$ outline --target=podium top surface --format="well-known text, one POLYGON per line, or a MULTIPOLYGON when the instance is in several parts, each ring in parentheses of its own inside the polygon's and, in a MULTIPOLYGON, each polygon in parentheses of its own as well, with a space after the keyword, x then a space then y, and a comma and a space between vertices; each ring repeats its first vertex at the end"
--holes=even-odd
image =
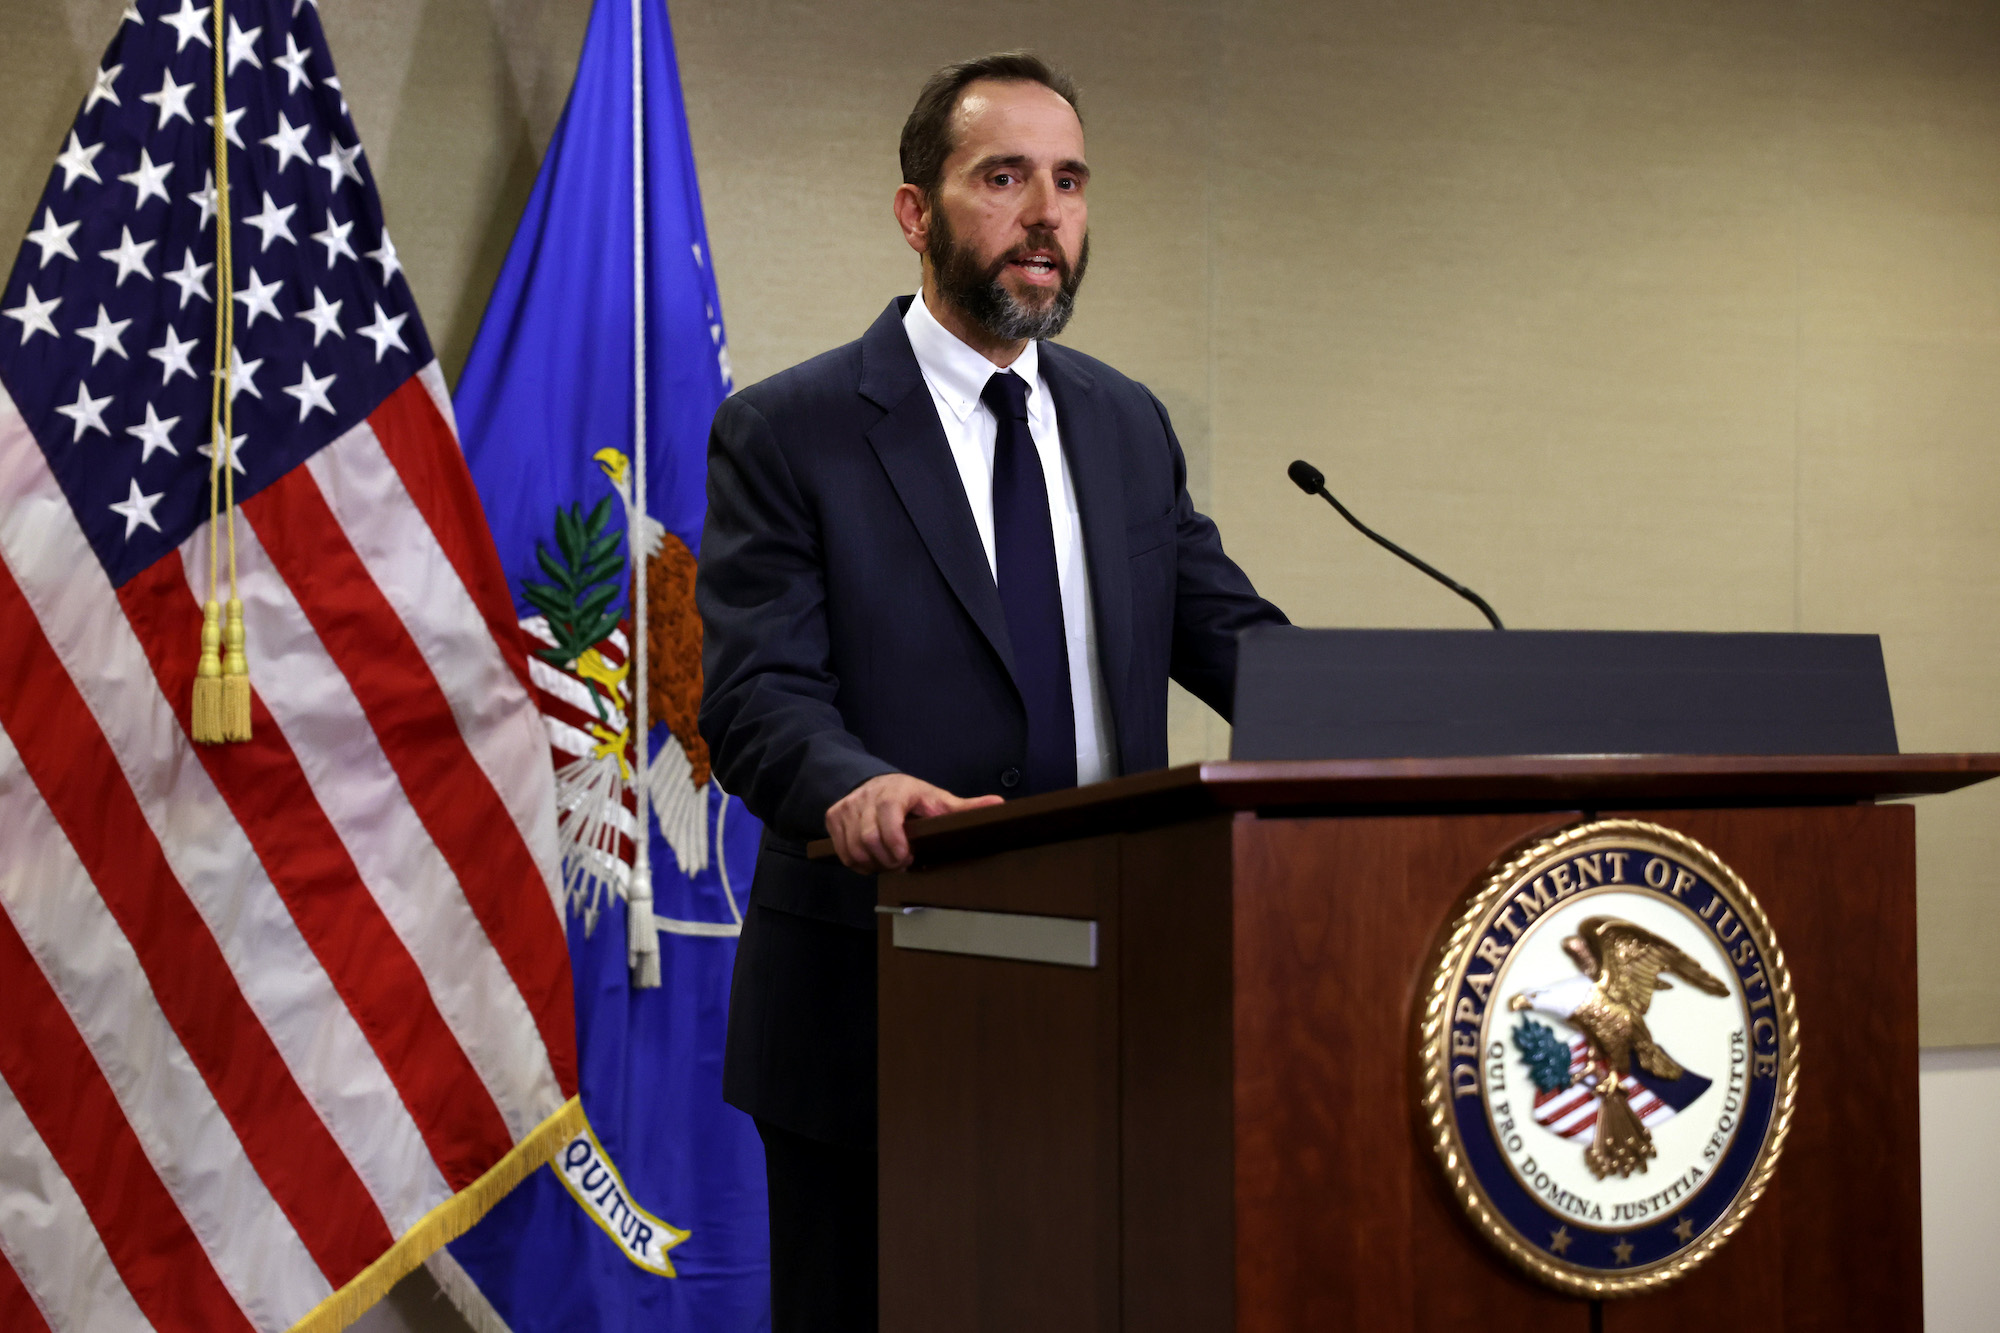
MULTIPOLYGON (((908 827, 917 864, 939 864, 1017 847, 1236 812, 1292 816, 1432 811, 1687 808, 1859 803, 1950 792, 2000 775, 2000 753, 1937 753, 1893 755, 1586 755, 1228 762, 1187 765, 1012 801, 1005 805, 914 822, 908 827)), ((829 841, 812 843, 813 856, 831 854, 829 841)))

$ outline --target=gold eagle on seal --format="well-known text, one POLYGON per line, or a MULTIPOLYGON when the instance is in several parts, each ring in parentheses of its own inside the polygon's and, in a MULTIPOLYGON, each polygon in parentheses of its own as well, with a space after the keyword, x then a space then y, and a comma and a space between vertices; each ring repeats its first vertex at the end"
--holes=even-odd
POLYGON ((1725 998, 1730 989, 1674 944, 1636 924, 1622 919, 1595 916, 1585 919, 1562 946, 1583 974, 1537 989, 1520 992, 1509 1001, 1510 1011, 1532 1010, 1562 1020, 1585 1037, 1595 1074, 1593 1092, 1598 1100, 1596 1136, 1585 1152, 1585 1163, 1599 1179, 1645 1171, 1656 1150, 1650 1131, 1633 1111, 1623 1084, 1634 1064, 1660 1079, 1680 1079, 1684 1068, 1656 1043, 1644 1019, 1656 991, 1673 988, 1666 975, 1676 976, 1704 993, 1725 998))

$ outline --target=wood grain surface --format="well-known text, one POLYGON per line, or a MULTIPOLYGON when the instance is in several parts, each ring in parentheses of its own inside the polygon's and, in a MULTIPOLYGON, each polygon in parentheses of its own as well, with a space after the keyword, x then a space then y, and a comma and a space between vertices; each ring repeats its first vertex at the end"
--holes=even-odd
MULTIPOLYGON (((1847 756, 1697 756, 1673 755, 1551 756, 1207 763, 1147 773, 911 824, 911 840, 918 863, 933 865, 1061 839, 1141 829, 1218 813, 1254 810, 1266 815, 1619 808, 1665 809, 1843 804, 1953 791, 2000 776, 2000 754, 1942 754, 1847 756)), ((812 855, 831 855, 831 844, 824 840, 811 844, 812 855)))
POLYGON ((1219 1333, 1230 1328, 1233 1310, 1232 819, 1224 815, 1121 839, 1121 983, 1122 1285, 1125 1327, 1169 1333, 1219 1333))
POLYGON ((1800 1021, 1801 1079, 1797 1110, 1773 1186, 1737 1236, 1689 1279, 1653 1297, 1606 1304, 1606 1333, 1678 1333, 1756 1312, 1759 1327, 1792 1333, 1923 1328, 1919 1157, 1914 810, 1907 806, 1744 811, 1643 812, 1640 816, 1704 842, 1738 873, 1764 906, 1792 974, 1800 1021))
POLYGON ((1414 1005, 1442 926, 1483 871, 1535 836, 1574 821, 1574 813, 1240 821, 1236 841, 1235 977, 1237 1329, 1252 1333, 1312 1329, 1423 1333, 1473 1327, 1586 1332, 1589 1308, 1525 1281, 1474 1234, 1446 1193, 1414 1115, 1414 1005))
MULTIPOLYGON (((1414 1011, 1446 922, 1491 865, 1586 813, 1544 810, 1261 818, 1246 812, 1014 850, 881 880, 883 901, 1087 917, 1099 921, 1100 967, 1080 969, 893 949, 881 936, 882 1326, 885 1330, 1143 1330, 1147 1333, 1261 1333, 1300 1329, 1435 1333, 1463 1328, 1586 1333, 1591 1305, 1550 1292, 1510 1267, 1461 1217, 1415 1115, 1414 1011)), ((1920 1328, 1913 815, 1908 807, 1628 810, 1704 842, 1741 875, 1766 908, 1794 979, 1803 1033, 1799 1107, 1776 1181, 1737 1237, 1697 1273, 1662 1294, 1604 1303, 1599 1327, 1618 1333, 1678 1333, 1753 1316, 1760 1327, 1793 1331, 1920 1328)))
POLYGON ((1100 920, 1100 968, 1084 969, 893 948, 886 917, 878 935, 881 1329, 888 1333, 1008 1333, 1029 1329, 1063 1333, 1110 1333, 1120 1327, 1117 1294, 1119 1266, 1117 1028, 1117 845, 1105 838, 1021 851, 958 868, 952 875, 884 877, 890 900, 1094 918, 1100 920))

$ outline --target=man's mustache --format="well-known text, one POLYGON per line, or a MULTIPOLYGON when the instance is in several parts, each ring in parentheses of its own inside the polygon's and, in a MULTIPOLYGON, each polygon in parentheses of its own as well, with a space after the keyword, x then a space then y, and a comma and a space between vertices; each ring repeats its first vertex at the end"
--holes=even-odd
POLYGON ((988 280, 996 278, 1005 267, 1012 263, 1017 262, 1038 251, 1045 252, 1051 256, 1059 274, 1067 281, 1072 269, 1071 261, 1054 233, 1030 233, 1021 243, 1003 255, 990 266, 988 280))

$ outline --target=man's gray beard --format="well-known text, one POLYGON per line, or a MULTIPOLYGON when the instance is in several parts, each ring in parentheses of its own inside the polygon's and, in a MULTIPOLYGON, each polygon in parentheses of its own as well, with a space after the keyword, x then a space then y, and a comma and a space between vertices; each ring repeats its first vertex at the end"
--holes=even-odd
MULTIPOLYGON (((1083 279, 1089 256, 1089 237, 1085 235, 1075 266, 1063 272, 1061 282, 1046 305, 1036 309, 1020 301, 1001 283, 1000 274, 1007 262, 1005 257, 989 266, 981 267, 972 252, 958 243, 940 207, 933 205, 929 251, 940 297, 959 308, 973 323, 1000 341, 1048 339, 1057 336, 1073 316, 1075 295, 1083 279)), ((1053 237, 1048 237, 1045 248, 1056 249, 1053 237)))

